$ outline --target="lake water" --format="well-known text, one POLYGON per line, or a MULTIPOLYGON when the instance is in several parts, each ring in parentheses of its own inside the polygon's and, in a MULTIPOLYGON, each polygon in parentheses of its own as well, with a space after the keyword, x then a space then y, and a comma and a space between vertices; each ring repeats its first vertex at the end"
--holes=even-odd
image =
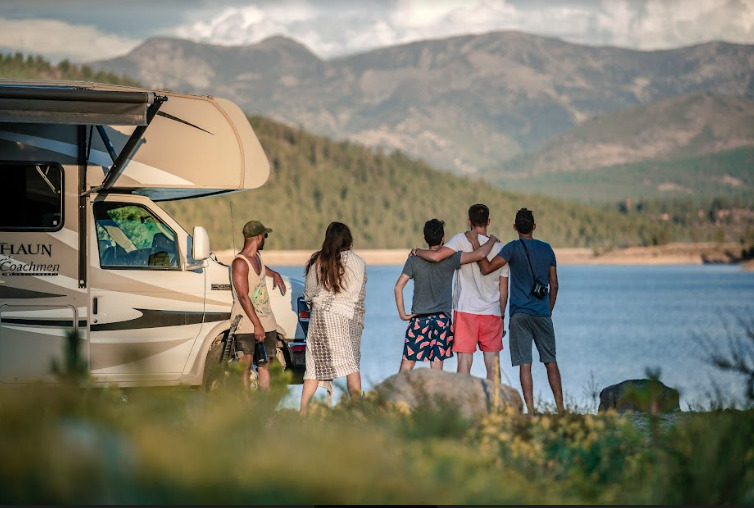
MULTIPOLYGON (((553 318, 556 335, 558 359, 566 402, 591 411, 596 410, 591 393, 628 379, 645 378, 647 368, 660 369, 660 381, 680 391, 681 410, 709 406, 716 389, 732 400, 743 401, 744 376, 725 372, 711 365, 704 344, 711 344, 722 354, 729 352, 730 339, 739 339, 749 343, 741 319, 754 326, 754 272, 742 271, 741 266, 723 265, 675 266, 571 266, 558 267, 560 288, 553 318)), ((365 391, 397 372, 401 357, 406 323, 398 319, 393 290, 402 266, 369 266, 368 270, 365 325, 362 341, 362 383, 365 391)), ((533 351, 533 377, 535 402, 554 403, 543 364, 539 363, 536 347, 533 351)), ((507 334, 501 355, 502 381, 521 392, 517 368, 511 368, 507 334)), ((481 377, 486 375, 481 352, 477 351, 470 374, 481 377)), ((293 386, 284 406, 297 407, 300 396, 300 386, 293 386)), ((282 273, 297 278, 303 278, 302 267, 274 267, 282 273)), ((413 286, 411 281, 404 290, 405 308, 410 309, 413 286)), ((445 361, 445 370, 456 372, 456 358, 445 361)), ((345 379, 335 381, 336 386, 345 392, 345 379)), ((417 363, 417 368, 427 368, 427 363, 417 363)), ((506 313, 505 327, 507 331, 509 321, 506 313)), ((322 397, 325 391, 319 390, 317 397, 322 397)))

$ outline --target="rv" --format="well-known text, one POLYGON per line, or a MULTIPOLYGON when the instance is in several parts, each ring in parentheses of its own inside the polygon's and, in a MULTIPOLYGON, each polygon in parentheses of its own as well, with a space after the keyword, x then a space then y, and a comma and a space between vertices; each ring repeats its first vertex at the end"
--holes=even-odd
MULTIPOLYGON (((13 384, 52 380, 51 364, 62 359, 66 334, 73 329, 81 339, 81 353, 87 362, 91 379, 95 384, 124 386, 200 385, 207 381, 206 373, 220 360, 229 333, 232 298, 229 266, 219 262, 211 252, 208 232, 196 225, 191 234, 159 206, 160 201, 200 197, 259 188, 268 180, 270 165, 245 115, 234 102, 220 98, 85 82, 0 81, 0 383, 13 384)), ((302 368, 307 324, 299 319, 303 282, 285 277, 288 290, 284 296, 267 282, 289 368, 302 368)))

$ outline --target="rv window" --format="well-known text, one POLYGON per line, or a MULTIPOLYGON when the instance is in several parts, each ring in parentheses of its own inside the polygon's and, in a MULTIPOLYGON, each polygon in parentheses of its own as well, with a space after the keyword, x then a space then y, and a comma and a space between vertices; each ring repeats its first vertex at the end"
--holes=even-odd
POLYGON ((56 231, 62 228, 63 193, 62 188, 62 168, 54 164, 8 163, 0 163, 0 172, 4 176, 0 187, 0 230, 7 231, 56 231))
POLYGON ((144 207, 137 205, 118 203, 96 202, 93 207, 99 248, 100 266, 104 268, 141 269, 179 269, 178 254, 175 233, 157 217, 144 207))

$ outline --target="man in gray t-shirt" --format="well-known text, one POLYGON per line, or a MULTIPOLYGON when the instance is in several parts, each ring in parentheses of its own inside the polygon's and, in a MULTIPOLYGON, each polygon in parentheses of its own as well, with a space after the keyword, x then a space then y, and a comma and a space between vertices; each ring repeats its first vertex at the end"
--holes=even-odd
MULTIPOLYGON (((451 358, 453 335, 451 327, 453 274, 460 266, 486 257, 497 240, 493 235, 490 240, 472 252, 459 251, 439 262, 430 262, 413 255, 409 257, 395 286, 395 299, 399 315, 402 320, 409 321, 405 336, 403 354, 399 372, 411 370, 417 361, 429 361, 431 369, 442 369, 444 359, 451 358), (414 280, 411 314, 406 315, 403 297, 403 290, 410 278, 414 280)), ((445 241, 444 222, 437 219, 431 219, 424 224, 424 237, 430 250, 440 249, 445 241)))

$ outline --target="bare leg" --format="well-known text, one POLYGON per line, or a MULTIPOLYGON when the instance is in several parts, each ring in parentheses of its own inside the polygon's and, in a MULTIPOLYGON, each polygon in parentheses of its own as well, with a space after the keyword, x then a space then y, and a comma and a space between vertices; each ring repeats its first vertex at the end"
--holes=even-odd
POLYGON ((300 415, 306 415, 307 413, 308 407, 317 389, 318 385, 318 380, 314 379, 303 379, 302 395, 300 405, 300 415))
POLYGON ((458 361, 457 372, 462 373, 469 374, 472 365, 473 359, 473 353, 465 353, 457 352, 458 361))
POLYGON ((443 360, 432 360, 430 364, 430 369, 437 370, 443 370, 443 360))
POLYGON ((261 366, 257 366, 258 381, 260 389, 269 390, 270 388, 270 380, 269 365, 265 365, 261 366))
POLYGON ((535 414, 533 399, 533 385, 531 369, 532 367, 531 363, 520 365, 520 381, 528 414, 531 415, 535 414))
POLYGON ((407 360, 406 358, 402 358, 401 364, 400 365, 399 372, 409 371, 413 369, 415 365, 416 362, 411 360, 407 360))
POLYGON ((483 356, 486 369, 486 378, 494 383, 501 383, 501 373, 499 356, 499 352, 483 352, 483 356))
POLYGON ((347 388, 349 392, 351 402, 355 402, 361 400, 361 381, 360 372, 356 371, 346 376, 347 388))
POLYGON ((554 396, 558 413, 562 415, 565 411, 563 401, 561 377, 557 363, 558 362, 549 362, 545 364, 549 383, 554 396))
POLYGON ((245 355, 239 360, 244 366, 244 370, 242 374, 242 383, 245 392, 249 389, 249 380, 251 371, 252 361, 252 355, 245 355))

